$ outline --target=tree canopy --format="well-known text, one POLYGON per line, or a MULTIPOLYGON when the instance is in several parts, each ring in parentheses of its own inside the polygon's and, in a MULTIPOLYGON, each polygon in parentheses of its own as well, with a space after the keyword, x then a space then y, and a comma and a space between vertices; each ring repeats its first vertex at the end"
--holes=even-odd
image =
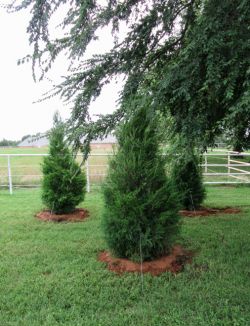
POLYGON ((69 59, 69 72, 64 81, 54 89, 52 93, 60 94, 67 101, 73 101, 72 113, 69 125, 71 137, 76 147, 81 147, 82 136, 87 154, 90 140, 108 133, 126 116, 131 97, 143 90, 144 96, 150 97, 152 107, 163 112, 172 112, 175 131, 189 136, 205 146, 213 142, 214 136, 227 129, 232 130, 231 136, 249 145, 250 141, 249 129, 250 121, 249 101, 250 49, 249 31, 250 27, 250 8, 248 0, 164 0, 49 0, 16 0, 8 10, 30 9, 31 19, 28 26, 29 40, 33 47, 32 59, 34 76, 44 77, 60 53, 66 54, 69 59), (119 108, 112 114, 102 116, 94 123, 88 113, 90 102, 98 97, 104 85, 118 76, 124 76, 125 83, 119 99, 119 108), (85 55, 87 47, 91 41, 97 39, 98 31, 106 26, 113 30, 114 46, 110 51, 101 55, 96 55, 86 61, 85 55), (51 20, 61 6, 69 7, 59 27, 61 36, 54 38, 51 29, 51 20), (119 31, 126 25, 127 35, 119 41, 119 31))

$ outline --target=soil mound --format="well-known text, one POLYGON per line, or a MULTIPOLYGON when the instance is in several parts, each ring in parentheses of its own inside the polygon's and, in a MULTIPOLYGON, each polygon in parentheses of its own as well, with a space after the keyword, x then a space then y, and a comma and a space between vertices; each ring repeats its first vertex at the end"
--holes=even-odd
POLYGON ((105 251, 99 254, 99 261, 106 263, 109 270, 114 272, 118 274, 122 274, 126 272, 141 273, 149 273, 154 276, 157 276, 167 271, 169 271, 175 274, 182 271, 186 263, 191 263, 194 254, 190 251, 185 250, 181 246, 177 245, 173 247, 173 248, 170 254, 151 261, 146 261, 141 264, 132 261, 127 259, 120 258, 116 258, 112 257, 110 253, 105 251))
POLYGON ((210 208, 202 207, 197 210, 191 211, 185 210, 181 210, 180 213, 182 216, 187 217, 205 216, 221 214, 237 214, 241 212, 241 210, 237 208, 229 208, 231 207, 223 208, 210 208))
POLYGON ((80 208, 79 208, 74 211, 68 214, 55 214, 48 210, 43 211, 36 214, 36 217, 44 221, 63 222, 78 222, 82 221, 88 217, 89 216, 89 212, 87 210, 80 208))

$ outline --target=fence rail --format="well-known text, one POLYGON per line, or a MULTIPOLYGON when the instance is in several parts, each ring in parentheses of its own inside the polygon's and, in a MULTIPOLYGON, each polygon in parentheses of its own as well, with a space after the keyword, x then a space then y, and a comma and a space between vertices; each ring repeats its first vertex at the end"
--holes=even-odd
MULTIPOLYGON (((225 153, 216 152, 204 153, 202 159, 201 168, 202 170, 205 184, 250 184, 250 153, 223 152, 225 153)), ((8 187, 10 194, 13 194, 13 188, 24 187, 39 187, 41 184, 42 175, 41 170, 41 165, 43 158, 49 154, 0 154, 0 187, 8 187)), ((114 154, 102 153, 104 154, 91 154, 85 162, 84 167, 87 179, 87 191, 89 192, 91 188, 101 184, 107 172, 108 166, 108 158, 114 154)), ((75 158, 80 162, 81 160, 81 154, 75 158)))

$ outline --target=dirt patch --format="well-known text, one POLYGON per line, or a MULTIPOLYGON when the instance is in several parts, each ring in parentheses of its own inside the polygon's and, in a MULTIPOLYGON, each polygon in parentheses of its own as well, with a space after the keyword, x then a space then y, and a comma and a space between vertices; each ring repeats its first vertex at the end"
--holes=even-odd
POLYGON ((102 262, 106 263, 109 270, 114 272, 118 274, 122 274, 126 272, 139 273, 149 273, 154 276, 157 276, 167 271, 169 271, 175 274, 182 271, 186 263, 191 263, 194 253, 190 251, 184 250, 181 246, 177 245, 173 247, 173 248, 170 254, 154 260, 150 261, 146 261, 141 264, 132 261, 127 259, 117 258, 112 257, 110 253, 105 251, 100 253, 98 259, 102 262))
POLYGON ((180 213, 182 216, 187 217, 205 216, 221 214, 237 214, 241 212, 241 210, 237 208, 229 208, 231 207, 225 208, 211 208, 201 207, 200 209, 192 211, 185 210, 181 210, 180 213))
POLYGON ((36 213, 36 217, 44 221, 63 222, 79 222, 83 220, 89 216, 89 212, 87 210, 80 208, 79 208, 74 211, 74 212, 67 214, 54 214, 50 212, 52 211, 47 210, 40 212, 37 215, 36 213))

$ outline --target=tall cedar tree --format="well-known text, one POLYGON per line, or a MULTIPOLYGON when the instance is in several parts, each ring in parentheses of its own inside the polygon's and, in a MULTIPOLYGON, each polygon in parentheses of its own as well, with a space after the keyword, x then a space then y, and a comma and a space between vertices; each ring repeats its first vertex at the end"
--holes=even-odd
POLYGON ((50 139, 49 156, 45 157, 42 167, 43 174, 42 191, 42 199, 45 205, 54 213, 59 214, 72 212, 78 204, 84 200, 85 193, 86 179, 85 175, 81 170, 80 166, 76 162, 72 153, 68 147, 64 139, 64 126, 58 114, 55 114, 54 119, 54 125, 50 135, 50 139))
POLYGON ((201 169, 199 165, 199 156, 195 152, 193 148, 186 148, 186 151, 181 151, 174 156, 172 156, 172 162, 171 175, 170 177, 178 193, 182 208, 189 210, 195 210, 199 208, 205 198, 206 194, 205 188, 203 184, 202 173, 201 169))
POLYGON ((72 141, 76 147, 81 147, 83 136, 85 155, 90 149, 90 140, 108 133, 126 116, 128 107, 126 102, 144 88, 149 88, 155 110, 160 110, 164 113, 171 113, 175 123, 175 131, 186 136, 203 146, 213 144, 214 136, 228 129, 232 131, 232 141, 238 143, 245 148, 250 147, 249 125, 250 121, 250 52, 249 31, 250 19, 249 0, 114 0, 101 1, 97 0, 80 1, 72 0, 15 0, 8 11, 18 11, 24 8, 32 14, 27 30, 30 43, 33 47, 33 54, 20 61, 25 62, 31 58, 34 76, 38 79, 44 77, 55 63, 55 59, 61 54, 68 55, 69 69, 62 83, 53 89, 55 94, 60 93, 67 102, 74 103, 69 129, 72 141), (91 101, 100 95, 102 88, 114 78, 126 77, 123 89, 120 95, 120 104, 118 109, 111 114, 99 116, 97 121, 90 120, 88 109, 91 101), (87 60, 86 50, 91 42, 99 37, 99 31, 106 27, 105 37, 109 33, 114 36, 114 45, 110 51, 95 55, 87 60), (59 16, 57 10, 62 7, 65 14, 57 24, 57 31, 53 27, 59 16), (125 37, 120 37, 120 30, 124 36, 124 24, 127 32, 125 37), (147 78, 154 75, 153 83, 147 78))
POLYGON ((179 221, 177 200, 172 187, 166 176, 165 169, 165 160, 159 152, 156 119, 144 107, 137 110, 131 118, 123 124, 118 135, 119 146, 118 151, 114 159, 110 162, 108 175, 104 187, 105 208, 104 219, 104 228, 107 241, 110 248, 118 257, 126 257, 135 260, 141 259, 148 260, 166 253, 170 247, 175 236, 178 230, 178 221, 179 221))

